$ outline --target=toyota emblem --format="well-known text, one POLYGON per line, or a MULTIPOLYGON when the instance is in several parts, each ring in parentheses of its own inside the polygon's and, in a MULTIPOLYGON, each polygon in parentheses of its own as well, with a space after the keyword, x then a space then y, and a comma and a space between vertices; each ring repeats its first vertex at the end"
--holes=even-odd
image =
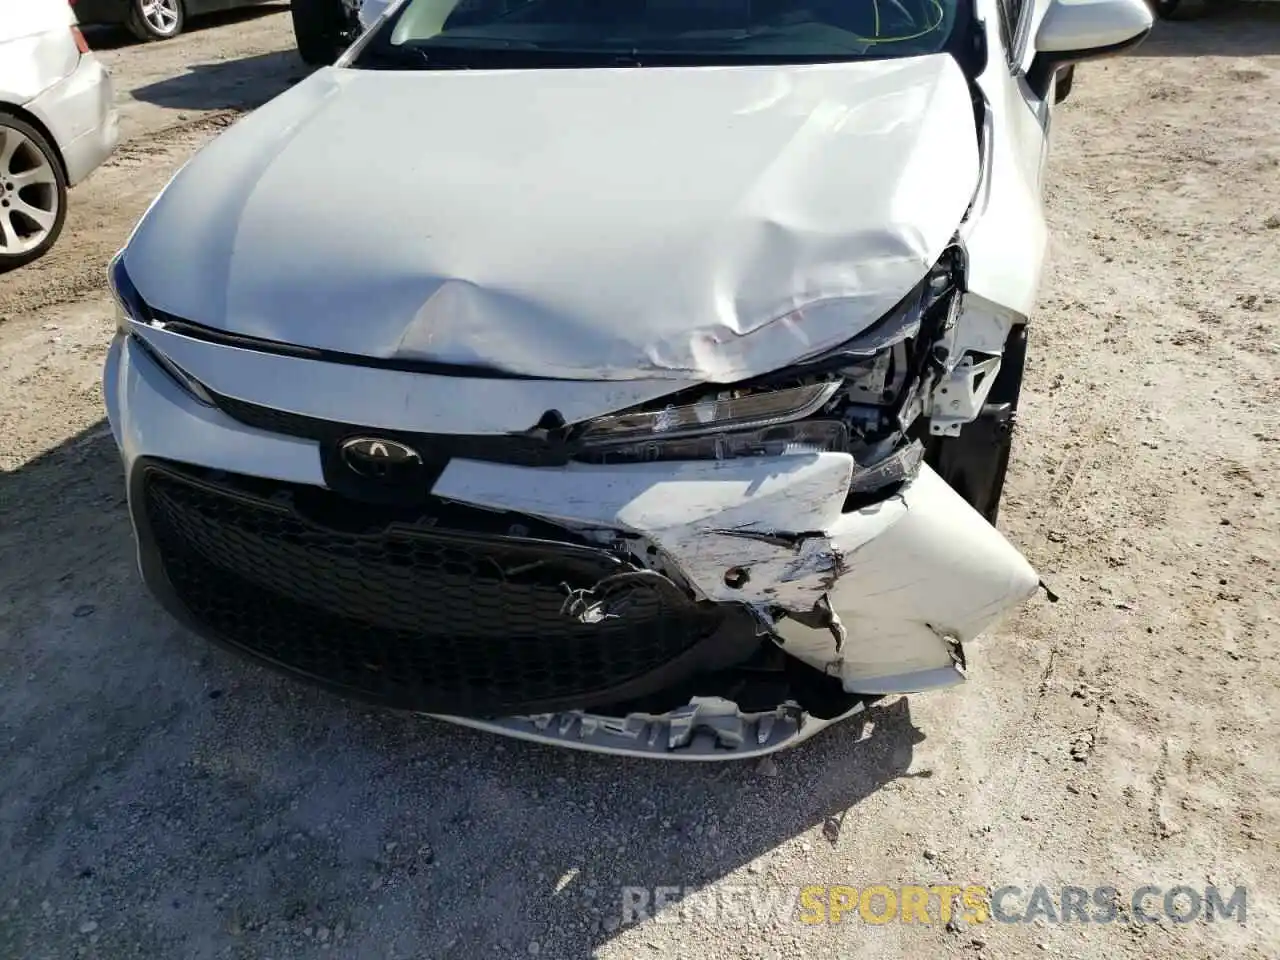
POLYGON ((341 458, 348 468, 358 475, 371 479, 393 479, 414 471, 423 465, 423 457, 413 448, 394 440, 372 437, 354 437, 343 442, 340 447, 341 458))

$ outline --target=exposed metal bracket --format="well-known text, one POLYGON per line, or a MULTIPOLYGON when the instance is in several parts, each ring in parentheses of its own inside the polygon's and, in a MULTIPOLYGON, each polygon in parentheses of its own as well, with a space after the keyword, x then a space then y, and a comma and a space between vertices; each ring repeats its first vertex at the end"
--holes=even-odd
POLYGON ((930 434, 944 436, 958 436, 964 424, 972 421, 980 414, 999 370, 1002 358, 994 355, 979 360, 966 353, 939 381, 930 396, 930 434))

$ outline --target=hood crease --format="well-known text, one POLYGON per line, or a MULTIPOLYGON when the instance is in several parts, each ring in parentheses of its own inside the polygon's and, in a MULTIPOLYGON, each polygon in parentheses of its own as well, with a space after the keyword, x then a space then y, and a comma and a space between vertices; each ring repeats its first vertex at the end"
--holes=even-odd
POLYGON ((922 278, 950 240, 972 200, 978 177, 978 143, 967 82, 953 58, 941 56, 798 66, 427 72, 322 70, 238 123, 193 158, 152 206, 128 245, 125 264, 143 297, 167 313, 250 336, 357 355, 479 366, 524 375, 583 380, 674 379, 726 383, 765 373, 851 338, 889 310, 922 278))

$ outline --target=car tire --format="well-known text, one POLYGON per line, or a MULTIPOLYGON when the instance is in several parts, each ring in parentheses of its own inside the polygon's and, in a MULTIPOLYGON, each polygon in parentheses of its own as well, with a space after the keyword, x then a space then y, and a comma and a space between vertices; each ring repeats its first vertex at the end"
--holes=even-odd
POLYGON ((344 51, 350 40, 350 29, 349 18, 342 0, 291 0, 291 16, 296 45, 301 58, 307 65, 318 66, 332 65, 344 51))
POLYGON ((925 460, 959 495, 994 526, 997 520, 1011 452, 1026 355, 1027 331, 1025 324, 1012 329, 1007 339, 999 372, 986 399, 983 412, 973 421, 964 425, 958 437, 929 436, 925 446, 925 460))
POLYGON ((128 6, 124 25, 134 37, 145 42, 149 42, 169 39, 181 33, 185 25, 185 9, 184 0, 128 0, 128 6))
POLYGON ((15 116, 0 111, 0 273, 25 265, 42 256, 56 242, 65 222, 67 203, 67 182, 60 155, 41 130, 15 116))

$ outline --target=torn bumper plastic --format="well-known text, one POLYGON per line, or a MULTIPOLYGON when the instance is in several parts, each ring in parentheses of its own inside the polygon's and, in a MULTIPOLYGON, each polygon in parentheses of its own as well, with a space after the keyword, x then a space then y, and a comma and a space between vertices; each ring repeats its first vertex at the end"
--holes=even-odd
POLYGON ((695 698, 688 705, 663 714, 631 713, 621 717, 605 716, 581 711, 487 720, 440 716, 436 718, 478 730, 572 749, 637 757, 700 761, 759 757, 795 746, 839 722, 864 711, 870 700, 858 700, 850 709, 832 718, 814 717, 793 704, 764 712, 744 712, 732 701, 714 698, 695 698))
POLYGON ((846 692, 872 694, 905 693, 951 685, 962 679, 960 647, 1036 591, 1039 577, 1016 549, 927 466, 889 498, 861 509, 844 510, 855 462, 848 454, 825 453, 719 462, 570 467, 557 471, 464 461, 451 462, 435 486, 436 495, 494 509, 507 509, 578 525, 635 532, 647 538, 699 595, 714 601, 751 605, 790 654, 840 680, 846 692))
MULTIPOLYGON (((780 651, 828 681, 844 698, 814 710, 803 696, 747 701, 726 690, 700 690, 686 707, 610 709, 588 706, 539 714, 516 710, 508 718, 452 718, 473 727, 565 746, 627 754, 710 759, 758 754, 799 742, 880 694, 920 691, 949 685, 962 679, 962 646, 1035 591, 1039 579, 1017 550, 925 465, 878 503, 848 507, 856 461, 847 453, 827 452, 724 460, 532 467, 454 458, 431 486, 432 499, 552 523, 687 592, 692 601, 749 609, 758 645, 780 651)), ((193 397, 126 336, 117 337, 109 353, 103 386, 112 429, 131 477, 146 461, 159 460, 323 490, 326 484, 317 442, 254 428, 193 397)), ((144 575, 155 590, 158 571, 144 567, 144 575)))

